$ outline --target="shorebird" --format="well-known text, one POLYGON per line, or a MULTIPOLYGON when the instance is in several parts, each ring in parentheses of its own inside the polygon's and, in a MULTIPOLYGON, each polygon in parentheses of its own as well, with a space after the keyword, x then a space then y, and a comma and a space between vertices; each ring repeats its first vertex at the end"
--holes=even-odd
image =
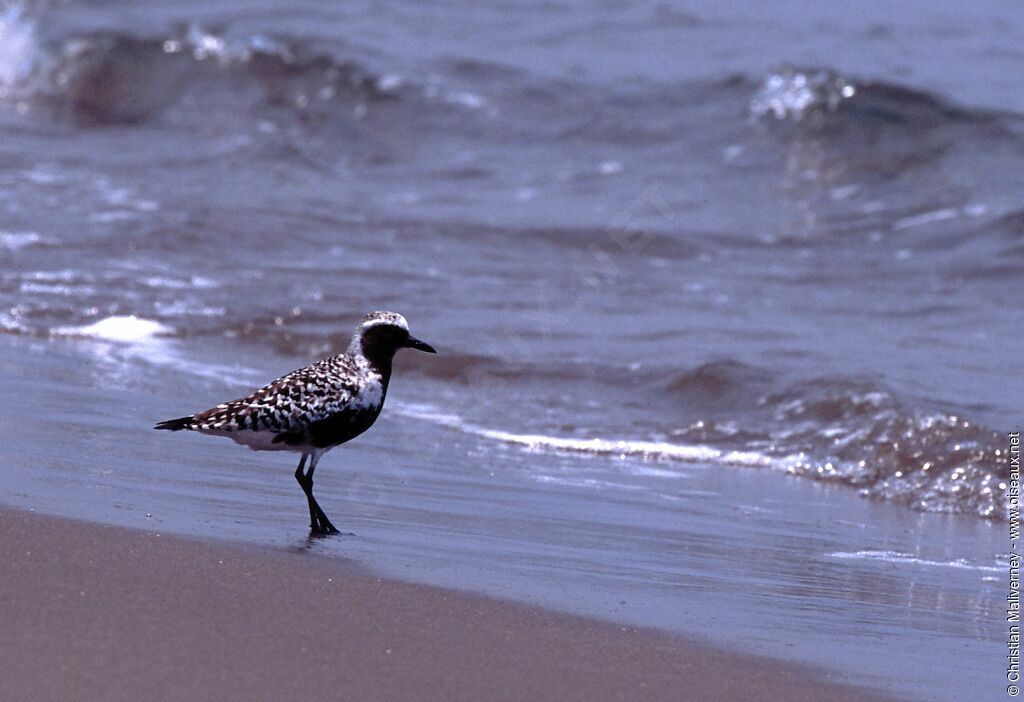
POLYGON ((400 314, 380 311, 367 314, 355 331, 346 352, 326 358, 281 377, 243 398, 221 404, 196 414, 160 422, 153 428, 172 431, 187 430, 229 438, 256 451, 290 451, 302 454, 294 476, 307 497, 312 532, 319 534, 338 533, 313 496, 313 474, 323 454, 363 433, 375 422, 383 406, 391 376, 393 356, 401 348, 411 348, 430 353, 437 353, 432 346, 411 336, 406 319, 400 314))

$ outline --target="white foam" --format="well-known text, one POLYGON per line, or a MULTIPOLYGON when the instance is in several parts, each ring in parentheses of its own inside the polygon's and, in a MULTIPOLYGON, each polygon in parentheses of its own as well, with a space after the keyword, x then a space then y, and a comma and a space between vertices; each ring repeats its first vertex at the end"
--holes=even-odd
MULTIPOLYGON (((776 460, 755 452, 725 451, 707 446, 678 444, 655 441, 557 437, 540 434, 522 434, 486 428, 466 422, 456 415, 437 412, 431 408, 420 405, 402 405, 397 410, 404 415, 426 420, 470 434, 504 443, 519 445, 535 451, 552 450, 590 455, 622 458, 633 457, 656 460, 667 460, 691 463, 709 463, 757 467, 776 467, 776 460)), ((672 477, 681 477, 673 472, 672 477)))
POLYGON ((36 66, 39 56, 39 47, 35 34, 35 24, 25 17, 24 3, 13 3, 0 13, 0 98, 8 97, 14 88, 30 77, 36 66))
POLYGON ((479 109, 487 105, 486 100, 480 96, 467 92, 456 92, 448 92, 444 97, 446 103, 457 105, 471 109, 479 109))
POLYGON ((605 161, 599 164, 598 170, 601 175, 613 175, 623 172, 624 167, 621 161, 608 160, 610 161, 605 161))
POLYGON ((831 112, 838 108, 842 101, 854 96, 857 88, 838 76, 826 71, 811 72, 786 71, 769 76, 749 104, 750 113, 757 119, 770 114, 779 120, 790 118, 800 121, 811 109, 819 108, 831 112))
POLYGON ((70 269, 64 269, 55 271, 33 271, 28 273, 23 276, 26 280, 53 283, 73 283, 80 282, 84 280, 94 280, 91 276, 86 275, 70 269))
POLYGON ((52 283, 41 283, 25 281, 19 285, 19 291, 25 293, 48 294, 66 296, 91 295, 95 293, 95 289, 86 285, 80 286, 52 283))
POLYGON ((19 321, 15 315, 5 311, 0 311, 0 329, 6 332, 23 333, 27 331, 27 328, 19 321))
POLYGON ((174 332, 172 328, 158 322, 131 315, 126 316, 114 316, 103 319, 89 325, 74 327, 65 327, 54 330, 54 335, 65 336, 84 337, 124 343, 138 343, 148 341, 160 336, 170 335, 174 332))
POLYGON ((404 80, 397 74, 386 74, 377 81, 377 89, 383 92, 392 92, 398 89, 404 84, 404 80))
POLYGON ((893 225, 893 228, 899 230, 955 219, 959 216, 959 211, 954 208, 945 208, 906 217, 899 220, 893 225))
POLYGON ((218 286, 215 280, 202 276, 194 275, 187 279, 164 276, 152 276, 141 279, 141 282, 147 286, 154 288, 179 289, 202 288, 214 288, 218 286))
POLYGON ((949 568, 1001 573, 1005 569, 995 566, 989 566, 971 563, 963 559, 956 559, 948 561, 940 561, 920 558, 909 554, 894 551, 882 550, 865 550, 853 552, 836 552, 829 554, 829 557, 846 560, 858 560, 879 561, 902 565, 911 565, 925 567, 949 568))
MULTIPOLYGON (((120 366, 139 364, 169 369, 195 377, 213 380, 229 385, 242 386, 253 385, 262 375, 254 369, 196 360, 185 355, 178 341, 169 336, 176 331, 171 327, 156 321, 130 315, 109 317, 86 326, 64 327, 52 331, 53 336, 78 337, 89 341, 89 350, 104 361, 120 366)), ((0 328, 5 327, 6 321, 0 313, 0 328)))
MULTIPOLYGON (((42 237, 37 233, 28 231, 20 232, 14 232, 0 231, 0 247, 9 251, 16 251, 22 248, 43 242, 42 237)), ((2 36, 0 36, 0 41, 2 41, 2 36)))
POLYGON ((474 433, 484 437, 504 442, 523 445, 533 450, 552 449, 590 454, 625 457, 634 456, 647 458, 676 460, 688 462, 710 462, 749 465, 767 465, 771 462, 765 457, 755 453, 734 451, 726 452, 708 446, 675 444, 664 442, 604 439, 599 438, 583 439, 556 437, 538 434, 519 434, 502 431, 477 428, 474 433))

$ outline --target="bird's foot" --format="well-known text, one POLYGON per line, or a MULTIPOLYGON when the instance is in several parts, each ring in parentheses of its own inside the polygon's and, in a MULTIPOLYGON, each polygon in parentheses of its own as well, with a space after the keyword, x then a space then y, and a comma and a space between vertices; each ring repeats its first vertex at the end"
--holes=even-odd
POLYGON ((311 535, 320 536, 336 535, 340 533, 338 529, 332 524, 326 516, 321 513, 310 523, 311 535))
POLYGON ((309 539, 317 539, 340 535, 350 536, 355 534, 343 534, 336 529, 329 529, 311 528, 309 535, 309 539))

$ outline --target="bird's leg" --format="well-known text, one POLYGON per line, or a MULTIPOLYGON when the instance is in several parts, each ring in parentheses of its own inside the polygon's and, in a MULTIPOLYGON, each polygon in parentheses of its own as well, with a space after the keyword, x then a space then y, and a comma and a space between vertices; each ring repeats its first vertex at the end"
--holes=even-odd
POLYGON ((307 476, 304 472, 304 468, 307 460, 307 454, 303 454, 295 473, 295 477, 307 498, 310 516, 310 528, 314 530, 319 530, 319 526, 317 522, 317 517, 315 507, 315 501, 312 495, 312 474, 307 476))
POLYGON ((309 469, 299 481, 306 494, 309 506, 311 518, 311 529, 316 532, 322 534, 334 534, 339 533, 320 507, 313 495, 312 491, 313 485, 313 475, 317 465, 321 452, 315 452, 312 456, 309 469))

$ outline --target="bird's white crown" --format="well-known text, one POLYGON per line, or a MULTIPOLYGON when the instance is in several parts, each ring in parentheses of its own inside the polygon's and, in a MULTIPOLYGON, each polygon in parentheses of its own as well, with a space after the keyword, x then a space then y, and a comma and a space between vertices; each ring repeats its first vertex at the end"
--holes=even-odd
POLYGON ((359 329, 366 329, 374 326, 385 325, 397 326, 407 331, 409 330, 408 322, 402 314, 386 311, 375 311, 364 316, 359 329))
POLYGON ((406 319, 401 314, 385 311, 375 311, 364 316, 360 325, 356 328, 347 351, 350 355, 361 355, 363 351, 362 342, 364 333, 369 329, 380 326, 395 326, 408 331, 409 327, 406 319))

